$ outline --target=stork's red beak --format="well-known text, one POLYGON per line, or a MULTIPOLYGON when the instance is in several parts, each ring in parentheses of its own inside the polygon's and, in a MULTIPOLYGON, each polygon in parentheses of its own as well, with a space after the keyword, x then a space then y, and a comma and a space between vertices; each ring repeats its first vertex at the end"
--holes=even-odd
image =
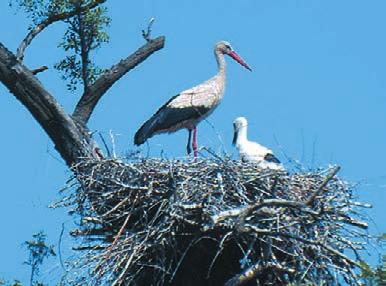
POLYGON ((242 58, 234 51, 231 51, 227 54, 231 57, 241 65, 243 66, 250 71, 252 71, 252 70, 242 58))

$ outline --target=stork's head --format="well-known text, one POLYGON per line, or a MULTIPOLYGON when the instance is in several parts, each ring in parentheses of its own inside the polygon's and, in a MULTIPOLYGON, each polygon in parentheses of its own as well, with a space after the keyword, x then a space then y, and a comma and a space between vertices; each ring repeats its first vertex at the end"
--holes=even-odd
POLYGON ((215 51, 220 53, 225 54, 229 56, 239 63, 239 64, 243 66, 250 71, 252 71, 252 70, 244 60, 234 51, 229 42, 225 41, 219 41, 215 46, 215 51))
POLYGON ((248 123, 246 118, 244 117, 239 117, 235 119, 233 123, 234 129, 236 131, 240 130, 240 128, 247 126, 248 123))
POLYGON ((239 134, 240 130, 246 128, 246 127, 248 123, 246 118, 244 117, 239 117, 235 119, 233 123, 234 132, 233 141, 232 139, 232 144, 235 145, 237 141, 239 134))

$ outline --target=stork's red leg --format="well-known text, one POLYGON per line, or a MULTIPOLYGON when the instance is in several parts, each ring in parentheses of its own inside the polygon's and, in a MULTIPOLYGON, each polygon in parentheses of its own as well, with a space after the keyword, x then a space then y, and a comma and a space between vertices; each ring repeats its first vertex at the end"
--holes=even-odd
POLYGON ((191 153, 191 145, 190 147, 191 143, 191 136, 192 130, 190 129, 188 129, 189 134, 188 136, 188 140, 186 148, 187 148, 187 154, 190 155, 191 153))
POLYGON ((194 126, 193 131, 193 139, 192 146, 194 154, 194 158, 198 157, 197 156, 197 137, 196 135, 197 131, 196 126, 194 126))

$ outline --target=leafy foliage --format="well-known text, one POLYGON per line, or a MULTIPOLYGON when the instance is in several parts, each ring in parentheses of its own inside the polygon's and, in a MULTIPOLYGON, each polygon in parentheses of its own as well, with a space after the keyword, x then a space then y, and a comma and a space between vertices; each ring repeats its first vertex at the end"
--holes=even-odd
MULTIPOLYGON (((47 258, 50 256, 57 256, 54 250, 54 246, 46 244, 45 239, 46 241, 46 235, 41 231, 33 235, 33 239, 29 241, 25 241, 23 244, 27 249, 29 251, 29 255, 28 260, 23 263, 31 266, 30 286, 45 286, 45 284, 35 280, 39 274, 40 267, 46 257, 47 258)), ((12 282, 7 281, 0 278, 0 286, 24 286, 20 281, 16 279, 12 282)))
MULTIPOLYGON (((381 262, 379 265, 373 268, 365 262, 361 262, 362 268, 362 272, 360 276, 363 280, 366 286, 386 286, 386 255, 385 253, 382 257, 381 262)), ((386 243, 386 233, 382 234, 379 238, 380 242, 384 244, 385 241, 386 243)))
POLYGON ((39 282, 34 282, 39 273, 40 268, 45 258, 52 256, 56 256, 53 245, 47 245, 45 241, 47 236, 41 231, 33 235, 33 239, 29 241, 23 242, 29 252, 29 256, 28 260, 24 263, 31 266, 30 284, 36 286, 43 286, 43 284, 39 282))
POLYGON ((6 281, 2 279, 0 279, 0 286, 6 286, 4 285, 11 286, 23 286, 19 280, 15 280, 11 283, 6 281))
POLYGON ((95 0, 11 0, 10 5, 14 2, 25 12, 32 21, 31 29, 43 22, 60 14, 66 13, 74 11, 80 11, 74 16, 63 20, 68 26, 63 37, 62 41, 58 46, 68 52, 67 56, 56 64, 55 68, 63 73, 63 79, 69 82, 67 86, 69 90, 76 90, 82 83, 85 89, 104 71, 95 65, 90 59, 90 53, 105 43, 109 41, 109 37, 105 29, 110 23, 110 18, 106 16, 107 9, 99 5, 93 9, 91 9, 81 12, 80 8, 85 7, 97 1, 95 0))
POLYGON ((361 264, 363 268, 362 269, 361 277, 363 280, 366 286, 386 286, 386 255, 382 256, 382 260, 381 264, 374 268, 371 268, 367 263, 363 262, 361 264))
POLYGON ((382 265, 377 268, 377 272, 376 274, 378 286, 386 286, 386 255, 384 255, 382 261, 383 261, 382 265))
MULTIPOLYGON (((23 285, 19 280, 15 280, 12 282, 8 282, 0 279, 0 286, 23 286, 23 285)), ((44 285, 40 283, 35 283, 37 284, 33 284, 33 286, 44 286, 44 285)))
POLYGON ((32 21, 32 25, 37 25, 46 19, 54 15, 66 12, 71 11, 72 8, 71 3, 73 4, 77 2, 85 2, 87 1, 67 0, 11 0, 10 5, 12 6, 14 2, 23 10, 32 21))
POLYGON ((100 47, 104 43, 109 42, 109 36, 104 30, 110 23, 110 19, 106 15, 106 8, 99 7, 78 15, 66 21, 69 25, 62 41, 58 46, 71 53, 54 67, 63 72, 63 79, 70 81, 67 85, 69 90, 75 90, 77 87, 80 81, 82 81, 85 88, 94 82, 97 77, 104 71, 90 61, 90 52, 100 47))

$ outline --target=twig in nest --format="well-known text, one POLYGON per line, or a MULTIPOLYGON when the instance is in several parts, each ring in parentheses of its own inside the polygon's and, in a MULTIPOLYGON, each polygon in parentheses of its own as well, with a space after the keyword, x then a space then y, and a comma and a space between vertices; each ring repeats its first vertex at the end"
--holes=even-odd
POLYGON ((331 171, 325 178, 321 184, 318 188, 310 197, 305 203, 307 205, 311 205, 315 199, 323 189, 333 177, 337 174, 340 169, 340 166, 335 166, 331 171))
POLYGON ((234 286, 241 285, 254 278, 261 273, 269 269, 273 269, 278 271, 280 272, 291 273, 295 273, 296 271, 295 269, 291 268, 284 267, 277 263, 269 262, 265 265, 256 264, 247 269, 246 271, 241 274, 239 274, 232 278, 228 280, 225 284, 225 286, 234 286))
POLYGON ((107 250, 104 258, 99 265, 96 266, 96 270, 98 271, 97 278, 100 279, 104 272, 103 268, 102 267, 99 271, 98 269, 103 266, 103 263, 108 261, 111 255, 113 249, 117 242, 121 236, 125 228, 130 217, 130 213, 129 213, 126 218, 122 226, 116 236, 114 240, 110 246, 107 250))
POLYGON ((357 260, 350 259, 350 251, 357 251, 356 243, 368 240, 367 232, 350 234, 359 228, 367 226, 358 220, 361 216, 357 210, 364 204, 355 201, 351 186, 343 181, 334 178, 338 168, 315 172, 291 173, 262 170, 252 164, 245 164, 225 158, 213 156, 209 159, 197 159, 197 161, 165 160, 157 158, 126 162, 114 160, 86 160, 74 166, 73 171, 80 185, 68 185, 73 192, 70 197, 64 199, 82 218, 87 217, 97 218, 99 225, 87 222, 76 234, 83 237, 89 244, 84 250, 89 251, 82 262, 74 267, 92 267, 93 285, 154 285, 169 284, 182 285, 187 281, 195 281, 196 285, 222 285, 228 281, 228 285, 238 285, 254 279, 262 285, 280 285, 302 281, 317 285, 320 280, 347 279, 349 285, 355 285, 355 277, 351 271, 359 268, 357 260), (323 204, 312 203, 317 197, 323 204), (95 269, 95 265, 102 265, 103 269, 95 269), (123 221, 131 214, 128 222, 123 221), (192 272, 192 265, 198 266, 192 272), (218 186, 221 180, 221 192, 218 186))
POLYGON ((109 132, 109 133, 112 145, 112 156, 115 160, 117 156, 116 155, 115 149, 116 151, 115 144, 115 138, 113 133, 111 129, 109 132))
POLYGON ((98 134, 100 138, 101 139, 106 151, 108 159, 109 158, 111 158, 111 153, 103 136, 99 131, 98 134))
POLYGON ((232 235, 232 232, 228 232, 222 239, 220 243, 219 248, 209 267, 208 272, 206 277, 209 278, 210 276, 211 271, 218 257, 221 253, 223 250, 225 241, 227 240, 230 235, 232 235))

